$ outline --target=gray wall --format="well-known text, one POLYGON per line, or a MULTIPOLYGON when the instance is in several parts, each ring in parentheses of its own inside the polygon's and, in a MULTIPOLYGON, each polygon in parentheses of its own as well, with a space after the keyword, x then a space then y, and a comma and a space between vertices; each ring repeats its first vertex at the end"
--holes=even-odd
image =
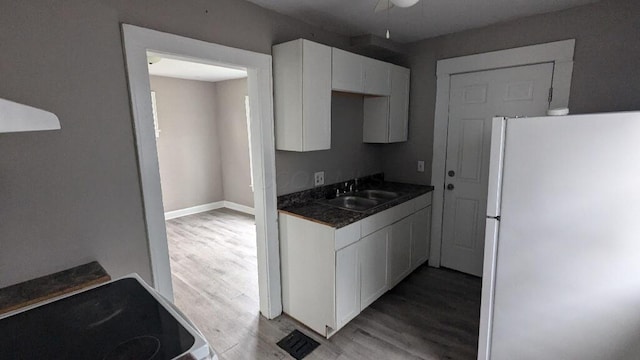
POLYGON ((286 194, 314 187, 314 173, 318 171, 325 171, 325 184, 330 184, 345 180, 381 172, 382 168, 380 158, 385 145, 362 143, 363 129, 363 96, 333 92, 332 97, 332 107, 331 150, 303 152, 276 151, 277 191, 278 195, 286 194))
POLYGON ((127 23, 257 52, 270 53, 272 44, 302 37, 335 46, 348 46, 348 39, 324 31, 242 1, 234 0, 192 0, 188 1, 156 0, 63 0, 0 1, 0 74, 0 97, 52 111, 59 116, 63 130, 54 132, 0 134, 0 287, 57 271, 97 259, 114 278, 134 271, 150 282, 151 273, 145 229, 130 107, 121 37, 120 23, 127 23))
POLYGON ((253 192, 250 186, 251 182, 248 134, 245 102, 245 98, 248 94, 246 79, 216 82, 217 93, 216 100, 218 110, 217 115, 217 120, 221 150, 223 188, 224 192, 224 199, 238 204, 253 207, 254 203, 253 192))
POLYGON ((172 211, 224 200, 222 173, 221 148, 218 134, 217 117, 216 84, 212 83, 155 76, 150 76, 151 90, 156 91, 156 98, 160 136, 156 139, 160 172, 164 208, 165 212, 172 211))
POLYGON ((640 110, 640 1, 634 0, 606 1, 554 13, 530 17, 515 21, 417 42, 410 46, 410 57, 400 60, 411 67, 410 140, 406 143, 387 145, 384 151, 384 171, 388 179, 424 184, 430 184, 436 85, 436 60, 572 38, 576 39, 573 76, 569 107, 572 113, 640 110), (422 174, 416 171, 416 160, 425 160, 426 171, 422 174))
POLYGON ((247 80, 243 79, 215 82, 195 81, 156 76, 150 76, 151 89, 156 91, 157 109, 161 136, 156 140, 157 144, 164 208, 165 212, 226 200, 253 208, 253 193, 250 187, 251 181, 245 98, 247 94, 247 80))
MULTIPOLYGON (((349 40, 239 0, 73 0, 63 1, 0 1, 0 74, 0 97, 52 111, 59 116, 63 130, 55 132, 0 134, 0 287, 94 260, 101 262, 113 277, 136 272, 149 282, 151 275, 121 39, 120 23, 127 23, 207 41, 263 53, 271 53, 271 45, 301 37, 333 46, 348 48, 349 40)), ((410 141, 405 144, 384 146, 384 153, 378 147, 362 158, 366 160, 384 155, 384 169, 391 178, 420 183, 429 183, 435 87, 435 59, 570 38, 577 38, 571 106, 573 112, 638 109, 639 89, 638 2, 631 0, 607 1, 577 9, 512 22, 414 44, 411 57, 404 60, 413 68, 412 83, 410 141), (419 174, 414 171, 417 158, 426 160, 427 172, 419 174)), ((334 164, 319 152, 305 159, 293 154, 277 154, 279 194, 309 186, 310 180, 294 181, 292 167, 300 166, 303 172, 329 169, 327 183, 349 177, 345 172, 355 169, 334 164)), ((380 165, 372 164, 356 176, 380 170, 380 165)))

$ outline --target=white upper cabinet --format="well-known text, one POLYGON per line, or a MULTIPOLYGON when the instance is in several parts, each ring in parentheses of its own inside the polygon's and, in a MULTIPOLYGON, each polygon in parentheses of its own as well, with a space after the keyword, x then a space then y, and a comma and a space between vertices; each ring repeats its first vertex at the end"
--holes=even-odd
POLYGON ((302 39, 299 39, 274 46, 273 51, 274 104, 276 136, 276 150, 300 151, 328 150, 331 146, 331 79, 329 75, 332 70, 332 51, 330 47, 302 39))
POLYGON ((364 66, 364 89, 363 93, 369 95, 389 96, 391 92, 390 68, 394 65, 377 60, 363 57, 364 66))
POLYGON ((389 100, 389 143, 407 141, 408 137, 409 96, 410 78, 410 70, 399 66, 391 65, 391 94, 389 100))
POLYGON ((391 85, 390 72, 391 64, 348 52, 337 48, 333 48, 332 61, 332 89, 336 91, 341 91, 368 95, 389 96, 391 91, 391 85))
POLYGON ((399 66, 389 64, 391 89, 390 96, 386 97, 368 97, 364 99, 363 142, 370 143, 389 143, 407 141, 408 137, 408 117, 410 74, 410 70, 399 66))
POLYGON ((365 97, 363 105, 363 115, 364 119, 363 124, 363 142, 368 143, 389 143, 389 97, 365 97))
POLYGON ((331 149, 331 90, 366 95, 364 102, 364 124, 363 141, 373 143, 388 143, 406 141, 408 137, 409 69, 302 39, 273 46, 273 57, 274 102, 276 149, 301 152, 331 149))
POLYGON ((340 91, 356 93, 363 93, 364 89, 364 80, 365 78, 363 57, 340 49, 334 48, 332 50, 332 63, 331 84, 331 88, 336 91, 340 91))

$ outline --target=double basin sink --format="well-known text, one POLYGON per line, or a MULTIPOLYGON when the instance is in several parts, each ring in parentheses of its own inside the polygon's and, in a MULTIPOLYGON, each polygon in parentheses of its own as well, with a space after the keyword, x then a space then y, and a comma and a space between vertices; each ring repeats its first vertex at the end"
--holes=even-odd
POLYGON ((399 193, 390 191, 372 189, 370 190, 364 190, 341 195, 335 198, 321 200, 318 202, 331 206, 352 211, 363 212, 384 204, 401 196, 399 193))

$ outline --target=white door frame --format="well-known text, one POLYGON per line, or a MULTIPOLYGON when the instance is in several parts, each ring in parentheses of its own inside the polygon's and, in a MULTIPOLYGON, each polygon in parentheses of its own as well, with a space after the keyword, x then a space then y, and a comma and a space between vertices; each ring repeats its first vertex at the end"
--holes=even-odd
POLYGON ((198 62, 246 69, 248 74, 248 91, 250 100, 253 171, 259 292, 261 314, 270 319, 281 314, 282 309, 275 173, 275 152, 273 118, 272 75, 272 60, 270 55, 233 48, 134 26, 123 23, 122 27, 136 144, 146 226, 154 287, 165 297, 173 300, 173 294, 156 144, 153 122, 147 56, 147 50, 198 62))
POLYGON ((485 53, 441 60, 437 61, 437 87, 434 126, 433 157, 431 183, 434 187, 433 196, 431 241, 429 262, 430 266, 439 267, 441 261, 442 227, 444 200, 444 191, 446 164, 446 155, 449 109, 450 77, 456 74, 551 62, 555 64, 552 84, 553 90, 553 99, 549 108, 568 107, 574 55, 575 39, 560 41, 485 53))

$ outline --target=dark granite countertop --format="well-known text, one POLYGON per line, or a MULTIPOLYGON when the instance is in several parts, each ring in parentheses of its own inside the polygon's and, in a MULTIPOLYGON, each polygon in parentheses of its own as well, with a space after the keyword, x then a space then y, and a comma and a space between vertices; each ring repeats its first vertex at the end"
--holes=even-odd
POLYGON ((111 278, 98 262, 93 262, 55 273, 0 289, 0 314, 8 312, 68 293, 87 287, 109 281, 111 278))
POLYGON ((433 186, 419 185, 382 181, 377 181, 374 186, 370 185, 365 186, 358 190, 362 190, 374 188, 380 190, 391 191, 399 193, 399 197, 371 209, 361 212, 351 211, 320 203, 324 196, 322 192, 314 191, 310 191, 287 195, 279 197, 279 211, 285 213, 336 228, 341 228, 357 221, 405 202, 433 190, 433 186))

